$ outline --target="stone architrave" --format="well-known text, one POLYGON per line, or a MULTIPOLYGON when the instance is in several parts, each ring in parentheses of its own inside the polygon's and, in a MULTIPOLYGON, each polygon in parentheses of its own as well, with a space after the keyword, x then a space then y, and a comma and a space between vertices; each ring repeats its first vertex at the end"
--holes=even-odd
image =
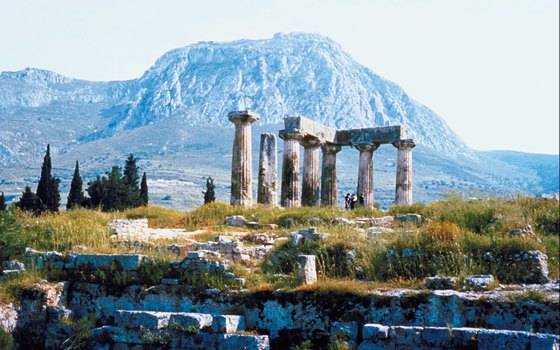
POLYGON ((297 269, 296 273, 297 279, 299 284, 307 285, 317 283, 316 260, 316 255, 297 255, 297 269))
POLYGON ((298 133, 287 133, 280 131, 280 138, 284 140, 283 154, 282 171, 281 198, 281 205, 287 208, 300 206, 299 174, 299 158, 300 153, 299 146, 300 146, 299 141, 302 137, 302 135, 298 133))
POLYGON ((359 159, 358 176, 357 192, 356 194, 359 198, 362 194, 364 197, 364 207, 372 207, 374 203, 373 190, 373 153, 379 146, 379 144, 358 144, 354 146, 360 151, 359 159))
POLYGON ((322 145, 321 149, 323 154, 322 157, 322 165, 321 188, 321 205, 327 207, 336 207, 338 199, 337 192, 336 160, 336 155, 342 148, 338 145, 330 143, 327 143, 322 145))
POLYGON ((228 118, 235 126, 235 133, 232 157, 231 190, 231 197, 230 201, 231 205, 242 205, 247 207, 252 206, 252 166, 251 143, 251 124, 261 118, 256 114, 249 111, 236 111, 228 114, 228 118))
POLYGON ((257 203, 270 207, 277 207, 277 143, 275 134, 271 133, 261 133, 259 167, 258 180, 257 203))
POLYGON ((320 147, 321 143, 319 139, 312 137, 305 137, 299 142, 304 148, 303 174, 302 189, 302 195, 301 204, 304 206, 319 206, 320 204, 319 177, 320 179, 320 147))
POLYGON ((413 187, 412 158, 412 150, 415 146, 414 140, 407 139, 392 143, 398 149, 397 158, 396 180, 395 197, 395 204, 410 205, 413 203, 412 189, 413 187))

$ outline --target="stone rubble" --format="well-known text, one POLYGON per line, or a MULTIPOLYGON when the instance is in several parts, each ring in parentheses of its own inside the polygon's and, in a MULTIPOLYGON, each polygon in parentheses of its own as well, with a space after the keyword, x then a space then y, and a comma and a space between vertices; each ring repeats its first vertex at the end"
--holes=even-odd
POLYGON ((468 276, 465 280, 465 285, 476 290, 487 290, 491 284, 495 281, 494 277, 491 275, 471 275, 473 276, 468 276))
POLYGON ((427 277, 426 280, 426 287, 427 289, 436 290, 441 290, 456 289, 457 285, 458 278, 456 277, 444 277, 437 276, 433 277, 427 277))

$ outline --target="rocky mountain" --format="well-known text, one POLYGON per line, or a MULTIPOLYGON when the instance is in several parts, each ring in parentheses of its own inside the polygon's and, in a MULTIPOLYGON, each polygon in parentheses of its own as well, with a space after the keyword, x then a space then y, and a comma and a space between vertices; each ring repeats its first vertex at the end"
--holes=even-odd
MULTIPOLYGON (((448 178, 460 191, 462 182, 468 190, 474 187, 502 192, 506 189, 535 192, 542 192, 554 187, 554 181, 542 182, 537 167, 524 171, 511 162, 512 158, 478 154, 469 149, 441 118, 428 108, 409 97, 398 85, 383 78, 357 62, 335 42, 318 34, 278 34, 268 40, 242 40, 226 43, 203 42, 173 50, 165 54, 138 79, 126 81, 92 82, 68 78, 52 72, 31 68, 22 71, 0 73, 0 179, 9 190, 15 193, 26 183, 35 181, 46 143, 51 143, 55 166, 58 155, 61 177, 71 172, 73 161, 79 159, 84 171, 92 174, 107 170, 109 166, 132 152, 139 156, 157 186, 156 180, 183 181, 194 186, 198 193, 197 177, 213 175, 227 187, 230 162, 223 159, 230 157, 232 129, 225 115, 232 110, 252 109, 261 115, 257 130, 277 132, 284 116, 299 114, 336 128, 350 128, 404 124, 408 127, 419 146, 416 152, 428 162, 417 168, 418 179, 426 178, 435 191, 443 189, 442 178, 448 178)), ((353 175, 353 156, 349 152, 348 159, 341 157, 342 168, 347 165, 353 175)), ((392 197, 390 180, 381 182, 387 200, 392 197)), ((379 164, 380 172, 387 165, 387 180, 394 175, 389 162, 379 164)), ((549 165, 544 168, 554 170, 554 162, 547 158, 541 158, 549 165)), ((418 194, 424 200, 434 199, 435 194, 418 194)), ((192 206, 191 199, 181 202, 180 206, 192 206)), ((170 189, 162 185, 162 197, 170 189)), ((392 151, 377 152, 392 157, 392 151)), ((353 186, 351 178, 347 181, 349 188, 353 186)))

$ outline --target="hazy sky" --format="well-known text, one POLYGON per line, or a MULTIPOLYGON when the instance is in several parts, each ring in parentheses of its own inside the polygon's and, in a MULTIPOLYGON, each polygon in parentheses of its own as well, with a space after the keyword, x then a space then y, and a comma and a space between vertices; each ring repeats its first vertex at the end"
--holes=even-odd
POLYGON ((559 0, 225 0, 89 0, 0 0, 0 71, 20 70, 27 67, 48 69, 70 77, 101 81, 137 78, 168 50, 200 41, 227 41, 245 38, 254 39, 270 38, 274 33, 300 31, 320 33, 335 40, 359 62, 403 87, 409 95, 435 111, 473 148, 481 150, 504 149, 544 153, 559 153, 559 0))

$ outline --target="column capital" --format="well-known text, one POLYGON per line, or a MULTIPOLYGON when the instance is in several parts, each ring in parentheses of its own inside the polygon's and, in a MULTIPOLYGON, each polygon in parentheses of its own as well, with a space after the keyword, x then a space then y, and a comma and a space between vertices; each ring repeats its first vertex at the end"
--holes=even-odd
POLYGON ((361 152, 373 152, 378 149, 380 145, 378 143, 375 143, 371 144, 360 144, 352 145, 361 152))
POLYGON ((321 141, 316 137, 308 136, 304 136, 306 137, 301 138, 300 143, 304 148, 313 148, 320 147, 321 145, 321 141))
POLYGON ((293 139, 294 140, 301 140, 303 137, 303 135, 299 133, 293 133, 287 132, 284 130, 280 130, 279 133, 279 137, 283 140, 293 139))
POLYGON ((321 147, 322 152, 325 153, 335 154, 339 152, 341 150, 341 146, 336 144, 328 143, 324 143, 321 147))
POLYGON ((400 140, 392 143, 394 147, 395 147, 398 149, 413 148, 416 146, 415 142, 411 139, 407 139, 403 140, 400 140))
POLYGON ((237 124, 242 124, 247 123, 251 124, 256 121, 260 119, 259 115, 253 112, 248 110, 243 110, 245 111, 235 111, 228 113, 228 118, 232 123, 237 124))

